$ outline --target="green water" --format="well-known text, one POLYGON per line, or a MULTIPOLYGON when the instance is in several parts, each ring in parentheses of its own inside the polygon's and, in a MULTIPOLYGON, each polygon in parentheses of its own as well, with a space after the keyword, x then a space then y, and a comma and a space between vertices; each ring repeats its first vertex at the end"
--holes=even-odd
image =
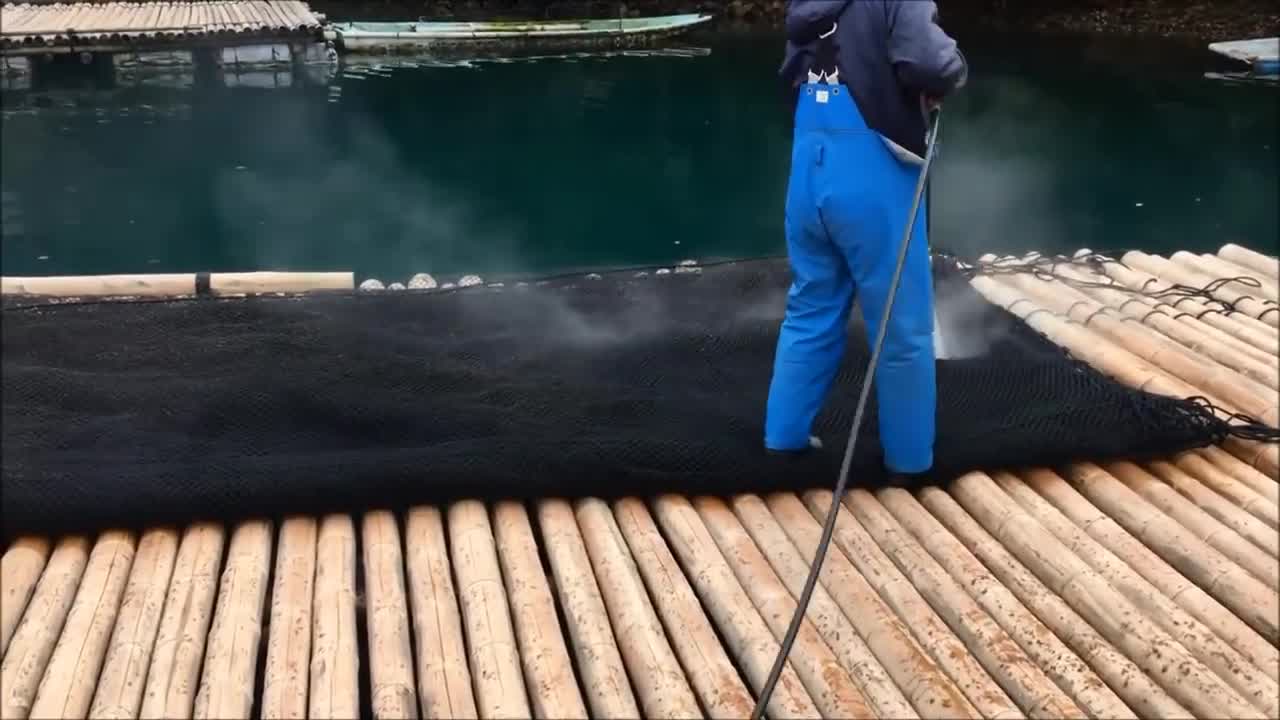
MULTIPOLYGON (((782 253, 782 205, 789 154, 788 120, 774 80, 780 49, 777 35, 690 37, 685 44, 710 49, 706 56, 573 58, 453 67, 349 68, 329 80, 264 90, 208 84, 174 88, 126 85, 4 92, 2 173, 4 206, 3 272, 8 275, 261 269, 354 270, 358 276, 402 281, 415 272, 534 272, 782 253)), ((972 65, 972 85, 945 108, 935 188, 933 243, 961 252, 1097 249, 1210 250, 1231 241, 1276 252, 1278 107, 1275 87, 1233 86, 1203 78, 1205 70, 1222 69, 1206 51, 1162 44, 1032 43, 961 35, 972 65)))

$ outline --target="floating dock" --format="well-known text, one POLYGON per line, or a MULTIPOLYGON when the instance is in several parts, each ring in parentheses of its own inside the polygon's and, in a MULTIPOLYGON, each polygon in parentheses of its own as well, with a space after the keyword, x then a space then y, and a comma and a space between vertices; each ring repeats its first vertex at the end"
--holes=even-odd
POLYGON ((319 39, 324 16, 315 14, 306 3, 298 0, 172 0, 152 2, 71 2, 5 3, 0 6, 0 54, 11 56, 51 53, 105 52, 112 53, 163 49, 176 46, 257 44, 268 40, 319 39))
MULTIPOLYGON (((12 543, 0 562, 0 717, 328 718, 487 717, 748 717, 793 610, 832 494, 818 489, 798 494, 481 502, 346 515, 252 519, 235 526, 124 528, 89 537, 27 537, 12 543)), ((854 492, 846 499, 819 587, 768 712, 771 717, 1001 718, 1280 717, 1280 473, 1276 445, 1235 440, 1157 460, 974 472, 913 494, 899 489, 854 492)), ((1155 393, 1202 397, 1276 427, 1280 353, 1280 261, 1230 244, 1215 254, 1124 255, 1123 264, 1061 265, 1052 281, 1025 273, 980 272, 971 281, 977 290, 1108 376, 1155 393), (1176 286, 1204 288, 1229 311, 1201 297, 1159 294, 1176 286)), ((257 276, 217 283, 170 276, 154 294, 182 294, 207 285, 253 292, 296 291, 309 283, 350 289, 351 276, 257 276)), ((63 283, 61 293, 136 294, 136 279, 63 283)), ((32 292, 32 280, 5 279, 5 293, 32 292)), ((992 267, 1036 258, 984 258, 992 267)))
POLYGON ((0 5, 0 76, 29 78, 60 56, 77 56, 84 65, 107 63, 126 72, 136 68, 185 66, 238 69, 243 67, 300 65, 329 62, 333 55, 325 49, 322 32, 324 17, 299 0, 160 0, 152 2, 5 2, 0 5))

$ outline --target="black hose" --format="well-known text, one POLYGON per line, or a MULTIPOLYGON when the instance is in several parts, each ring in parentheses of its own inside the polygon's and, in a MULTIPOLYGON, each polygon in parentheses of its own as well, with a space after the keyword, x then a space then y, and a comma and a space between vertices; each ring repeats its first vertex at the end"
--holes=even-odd
POLYGON ((934 155, 940 109, 933 114, 929 141, 903 238, 899 248, 895 270, 889 288, 888 296, 872 349, 840 471, 813 560, 794 613, 752 715, 752 720, 761 720, 796 638, 818 579, 823 561, 829 547, 839 509, 846 489, 857 440, 862 423, 879 356, 882 349, 912 233, 934 155))

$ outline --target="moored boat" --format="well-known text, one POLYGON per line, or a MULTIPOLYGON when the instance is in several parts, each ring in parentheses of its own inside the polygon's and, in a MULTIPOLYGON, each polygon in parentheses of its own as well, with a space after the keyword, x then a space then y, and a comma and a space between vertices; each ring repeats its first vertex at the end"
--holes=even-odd
POLYGON ((1250 65, 1254 73, 1261 75, 1280 75, 1280 37, 1259 38, 1211 43, 1208 47, 1212 52, 1250 65))
POLYGON ((329 24, 325 32, 343 51, 353 53, 467 50, 584 49, 607 47, 637 47, 685 33, 710 21, 713 16, 704 12, 653 17, 554 21, 433 22, 350 22, 329 24))

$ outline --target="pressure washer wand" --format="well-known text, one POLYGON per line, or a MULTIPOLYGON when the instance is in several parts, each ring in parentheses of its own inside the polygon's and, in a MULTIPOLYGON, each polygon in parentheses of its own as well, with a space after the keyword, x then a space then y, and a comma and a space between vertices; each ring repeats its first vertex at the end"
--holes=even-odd
POLYGON ((836 520, 846 489, 857 440, 862 423, 876 368, 883 345, 907 253, 935 152, 940 112, 940 107, 932 113, 925 157, 920 172, 910 212, 899 249, 894 273, 889 286, 889 292, 876 334, 837 482, 812 563, 793 615, 752 715, 752 720, 762 720, 767 705, 775 688, 804 618, 832 537, 836 520))

